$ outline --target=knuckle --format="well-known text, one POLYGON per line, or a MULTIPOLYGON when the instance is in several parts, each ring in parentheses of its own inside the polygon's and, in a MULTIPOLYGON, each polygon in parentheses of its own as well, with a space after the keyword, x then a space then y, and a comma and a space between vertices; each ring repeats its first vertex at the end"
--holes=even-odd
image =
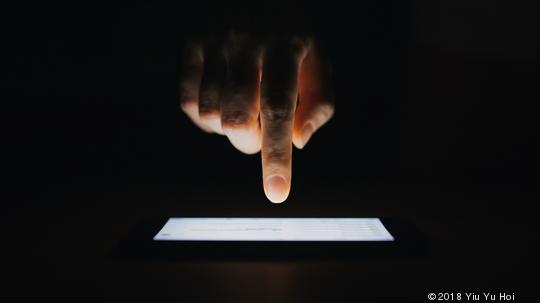
POLYGON ((266 121, 283 121, 292 120, 294 114, 295 104, 296 103, 292 101, 295 99, 296 94, 289 92, 285 90, 276 90, 272 91, 265 91, 261 99, 262 110, 261 114, 266 121))
POLYGON ((211 107, 203 106, 200 105, 199 108, 199 117, 203 120, 210 120, 219 119, 220 117, 220 115, 219 110, 211 107))
POLYGON ((281 163, 288 161, 290 158, 290 150, 289 148, 285 148, 281 146, 275 145, 271 145, 266 147, 266 159, 272 162, 276 162, 281 163))
POLYGON ((275 105, 270 108, 261 112, 262 118, 266 121, 270 122, 271 123, 276 123, 290 121, 293 119, 293 113, 294 113, 291 107, 286 105, 275 105))
POLYGON ((241 128, 246 126, 251 122, 252 118, 250 114, 244 111, 240 110, 237 110, 233 111, 224 112, 221 118, 222 120, 222 124, 224 128, 241 128))

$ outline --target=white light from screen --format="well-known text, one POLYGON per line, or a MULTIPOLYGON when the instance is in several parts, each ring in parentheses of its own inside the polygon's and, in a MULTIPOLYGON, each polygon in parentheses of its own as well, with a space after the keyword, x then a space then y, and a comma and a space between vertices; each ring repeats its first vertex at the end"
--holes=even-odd
POLYGON ((378 218, 189 218, 175 217, 168 220, 161 230, 157 233, 153 239, 159 241, 394 241, 393 237, 378 218))

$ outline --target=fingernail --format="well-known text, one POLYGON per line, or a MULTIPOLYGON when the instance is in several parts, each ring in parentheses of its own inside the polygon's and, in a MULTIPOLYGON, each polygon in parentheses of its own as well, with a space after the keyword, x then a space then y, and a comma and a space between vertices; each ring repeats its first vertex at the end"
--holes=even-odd
POLYGON ((272 175, 266 179, 265 184, 265 191, 268 198, 271 202, 276 203, 280 203, 286 200, 288 196, 289 192, 289 187, 286 180, 283 176, 279 175, 272 175))
POLYGON ((315 129, 314 128, 313 124, 310 122, 309 122, 303 127, 302 132, 302 137, 304 146, 305 146, 313 134, 315 129))

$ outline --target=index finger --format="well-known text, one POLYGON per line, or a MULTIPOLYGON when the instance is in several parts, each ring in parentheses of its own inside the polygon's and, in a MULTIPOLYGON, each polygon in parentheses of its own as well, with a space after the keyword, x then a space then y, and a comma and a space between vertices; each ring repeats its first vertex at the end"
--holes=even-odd
POLYGON ((281 203, 289 196, 291 182, 292 146, 292 136, 294 116, 298 94, 297 84, 299 63, 303 54, 303 47, 299 41, 289 41, 268 49, 264 59, 263 68, 263 75, 261 87, 261 98, 260 119, 262 134, 262 146, 261 151, 262 161, 263 183, 265 193, 268 199, 275 203, 281 203))

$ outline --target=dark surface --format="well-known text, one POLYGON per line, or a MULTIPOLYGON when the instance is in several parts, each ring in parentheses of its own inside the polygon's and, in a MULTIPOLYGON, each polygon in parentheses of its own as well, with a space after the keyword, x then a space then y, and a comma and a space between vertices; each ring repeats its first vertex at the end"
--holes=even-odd
MULTIPOLYGON (((159 241, 153 240, 160 232, 170 218, 170 217, 149 219, 141 222, 130 230, 130 231, 111 252, 112 257, 118 260, 131 260, 135 259, 163 261, 213 261, 268 261, 341 260, 352 260, 374 258, 405 258, 426 256, 429 251, 428 241, 423 233, 413 224, 394 218, 380 218, 383 225, 393 237, 392 241, 296 241, 211 241, 199 240, 191 241, 187 240, 179 241, 159 241)), ((288 218, 275 215, 270 218, 288 218)), ((244 218, 269 218, 249 216, 244 218)), ((215 216, 203 218, 224 218, 215 216)), ((173 218, 187 218, 185 217, 171 217, 173 218)))
POLYGON ((111 301, 116 300, 167 301, 231 301, 248 302, 305 301, 323 302, 348 299, 375 301, 397 299, 401 301, 424 302, 428 293, 434 291, 465 292, 488 292, 511 291, 521 298, 532 296, 532 264, 537 260, 531 249, 535 241, 534 215, 505 205, 537 201, 538 197, 525 197, 511 193, 501 193, 495 197, 483 194, 431 193, 428 187, 418 189, 416 193, 409 189, 399 190, 385 184, 383 192, 367 186, 326 188, 290 200, 285 211, 279 206, 266 204, 263 198, 251 198, 231 192, 219 191, 215 196, 188 192, 178 193, 176 188, 148 188, 132 187, 105 193, 80 190, 67 194, 64 188, 46 204, 23 208, 10 216, 11 237, 17 238, 4 248, 17 254, 17 258, 8 262, 9 285, 14 284, 23 291, 17 294, 22 298, 51 298, 68 300, 111 301), (414 258, 362 258, 342 261, 331 257, 327 260, 264 261, 165 261, 112 259, 111 253, 136 224, 151 216, 187 215, 323 215, 394 216, 413 222, 425 232, 433 248, 428 255, 414 258))
POLYGON ((280 31, 298 23, 305 5, 290 11, 281 10, 279 3, 250 7, 222 3, 208 6, 202 2, 166 7, 146 5, 118 6, 51 5, 9 8, 7 43, 9 83, 2 113, 5 134, 3 142, 6 199, 2 199, 3 273, 7 293, 19 301, 149 301, 326 302, 387 300, 426 302, 428 292, 514 292, 520 303, 533 294, 531 273, 535 231, 539 160, 537 111, 539 74, 538 5, 534 0, 501 5, 491 1, 411 2, 374 1, 351 7, 323 4, 309 6, 312 27, 333 61, 336 92, 336 116, 316 134, 304 151, 294 151, 293 186, 290 198, 283 205, 270 204, 262 194, 259 156, 245 156, 233 149, 224 137, 205 135, 180 113, 178 102, 178 55, 185 37, 198 31, 211 32, 233 22, 239 27, 261 22, 246 11, 266 12, 261 20, 281 20, 280 31), (144 219, 182 215, 217 216, 330 216, 337 215, 395 217, 414 223, 427 235, 434 247, 429 256, 410 259, 391 258, 375 260, 179 262, 119 261, 109 258, 109 252, 130 229, 144 219))

